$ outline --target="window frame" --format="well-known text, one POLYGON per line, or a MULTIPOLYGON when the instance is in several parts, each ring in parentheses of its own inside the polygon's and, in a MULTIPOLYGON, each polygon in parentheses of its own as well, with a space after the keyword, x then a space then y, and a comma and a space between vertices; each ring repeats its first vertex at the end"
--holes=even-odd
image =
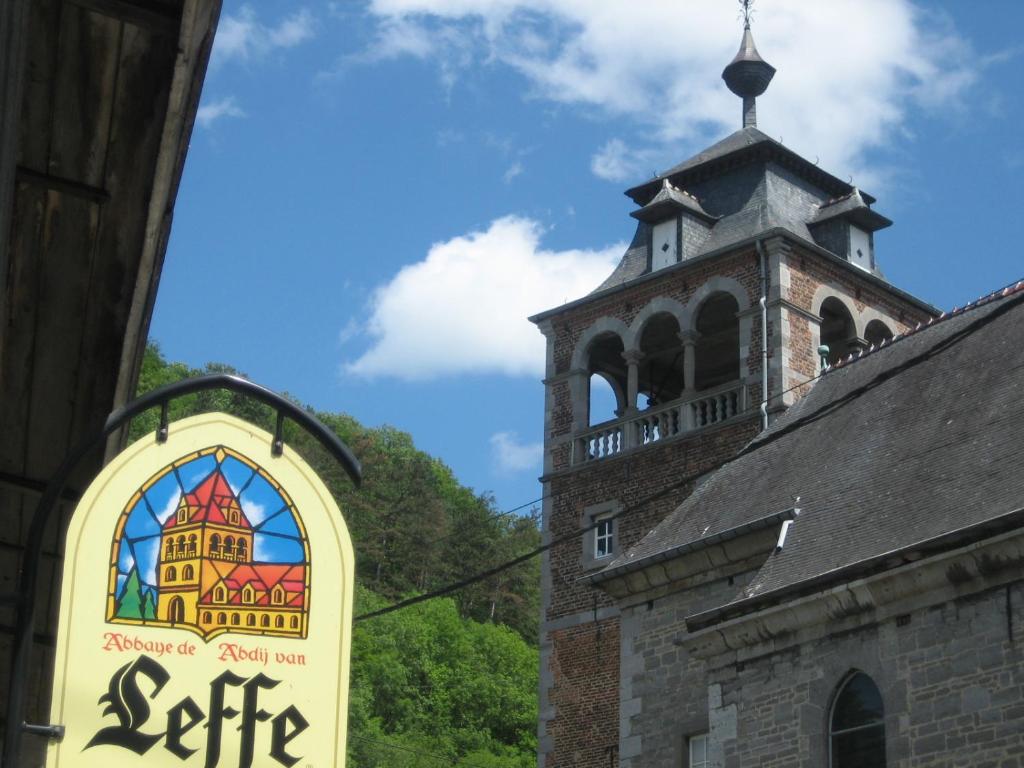
POLYGON ((708 757, 709 735, 709 731, 702 731, 688 734, 684 740, 684 761, 685 768, 708 768, 710 761, 708 757), (703 740, 704 750, 704 759, 698 762, 694 760, 693 748, 696 740, 703 740))
POLYGON ((614 554, 615 536, 615 519, 612 513, 607 513, 594 517, 593 524, 596 526, 594 530, 594 547, 593 556, 595 560, 604 560, 614 554), (605 548, 602 553, 602 546, 605 548))
POLYGON ((582 537, 581 567, 583 571, 591 571, 603 568, 621 552, 619 527, 611 519, 611 532, 605 536, 611 538, 611 548, 606 554, 598 555, 598 529, 595 524, 602 520, 613 518, 623 510, 623 506, 618 500, 611 500, 597 504, 585 506, 579 520, 580 528, 587 531, 582 537))
POLYGON ((856 669, 846 674, 835 688, 829 708, 826 726, 827 752, 827 768, 834 768, 833 742, 835 737, 866 730, 870 728, 881 728, 883 759, 881 768, 888 768, 888 754, 885 724, 886 724, 885 703, 882 691, 873 677, 862 670, 856 669), (836 713, 836 708, 850 684, 857 676, 863 676, 872 684, 877 692, 882 706, 880 718, 876 721, 838 730, 834 730, 834 720, 836 713))

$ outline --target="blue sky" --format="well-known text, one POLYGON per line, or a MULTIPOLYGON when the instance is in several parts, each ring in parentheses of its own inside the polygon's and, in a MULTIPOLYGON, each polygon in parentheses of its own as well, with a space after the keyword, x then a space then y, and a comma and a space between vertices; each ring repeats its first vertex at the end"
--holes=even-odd
MULTIPOLYGON (((495 494, 501 508, 515 507, 540 495, 544 341, 525 316, 588 293, 608 273, 635 229, 624 189, 678 162, 739 127, 740 105, 719 76, 738 46, 741 29, 734 0, 649 0, 641 13, 626 0, 388 0, 291 3, 226 1, 179 195, 151 332, 168 357, 195 365, 222 361, 322 409, 349 412, 367 425, 391 424, 412 434, 418 446, 446 461, 465 484, 495 494)), ((891 282, 947 310, 1024 276, 1016 238, 1022 201, 1024 95, 1016 76, 1024 58, 1024 8, 1012 1, 911 3, 907 0, 759 0, 753 26, 760 53, 780 71, 758 106, 759 128, 879 198, 875 207, 896 222, 876 240, 878 262, 891 282)))

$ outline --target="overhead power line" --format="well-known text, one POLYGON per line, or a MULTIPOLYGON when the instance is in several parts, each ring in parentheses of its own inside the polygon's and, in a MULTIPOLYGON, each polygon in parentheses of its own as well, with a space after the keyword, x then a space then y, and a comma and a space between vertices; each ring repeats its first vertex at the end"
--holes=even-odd
POLYGON ((459 766, 459 768, 486 768, 478 764, 457 761, 453 762, 451 758, 433 753, 428 752, 367 737, 356 734, 352 734, 352 738, 386 748, 436 760, 452 766, 459 766))

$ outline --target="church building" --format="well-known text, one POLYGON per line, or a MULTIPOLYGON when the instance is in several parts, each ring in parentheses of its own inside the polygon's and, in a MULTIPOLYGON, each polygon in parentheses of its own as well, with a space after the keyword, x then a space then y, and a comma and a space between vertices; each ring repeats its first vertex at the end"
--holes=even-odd
POLYGON ((225 476, 217 469, 191 492, 182 495, 175 511, 162 526, 158 572, 158 597, 156 615, 158 621, 195 627, 205 637, 230 628, 232 632, 267 633, 289 636, 305 636, 306 566, 301 564, 254 562, 253 527, 225 476))
POLYGON ((635 203, 636 233, 615 271, 590 295, 530 318, 546 337, 544 491, 542 588, 539 753, 540 768, 598 767, 881 766, 1024 765, 1024 440, 1024 350, 1015 336, 1024 325, 1024 284, 1016 284, 947 315, 889 282, 881 272, 875 234, 891 224, 870 196, 758 130, 755 99, 765 92, 776 70, 757 53, 748 20, 738 54, 722 73, 727 87, 741 99, 742 127, 713 146, 626 192, 635 203), (612 418, 598 417, 590 403, 596 386, 612 389, 617 404, 612 418))

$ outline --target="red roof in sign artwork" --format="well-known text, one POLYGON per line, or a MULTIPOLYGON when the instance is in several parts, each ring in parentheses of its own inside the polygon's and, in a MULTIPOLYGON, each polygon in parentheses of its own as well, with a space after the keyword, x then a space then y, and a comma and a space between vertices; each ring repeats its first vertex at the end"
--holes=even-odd
MULTIPOLYGON (((192 491, 184 495, 179 502, 177 510, 187 505, 188 511, 187 522, 180 523, 208 522, 249 529, 252 527, 240 505, 239 501, 219 469, 214 472, 192 491), (226 514, 230 510, 239 512, 238 523, 229 523, 226 514)), ((163 525, 164 529, 172 528, 179 523, 177 511, 163 525)))
MULTIPOLYGON (((244 564, 236 566, 223 580, 223 584, 233 593, 228 604, 242 604, 241 590, 250 583, 256 593, 255 605, 266 606, 271 605, 270 591, 278 584, 283 588, 287 597, 286 605, 290 607, 302 607, 304 602, 305 584, 305 566, 301 564, 294 565, 284 564, 244 564)), ((212 603, 210 591, 199 600, 202 605, 212 603)))

